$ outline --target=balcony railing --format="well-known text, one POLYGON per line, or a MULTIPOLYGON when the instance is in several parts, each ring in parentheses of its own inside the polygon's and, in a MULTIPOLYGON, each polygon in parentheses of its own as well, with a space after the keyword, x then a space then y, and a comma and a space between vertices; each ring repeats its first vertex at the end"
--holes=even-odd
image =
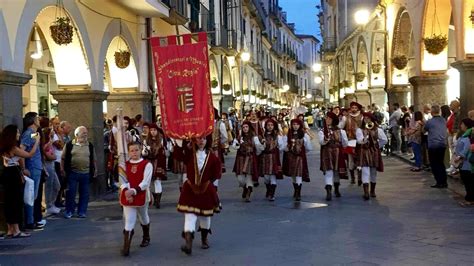
POLYGON ((332 52, 336 50, 336 41, 335 37, 326 37, 325 39, 324 37, 322 48, 323 52, 332 52))
POLYGON ((215 30, 214 29, 214 25, 212 19, 211 20, 209 9, 208 9, 203 5, 201 3, 198 9, 196 6, 191 5, 191 20, 189 26, 190 31, 193 32, 198 32, 203 31, 207 32, 215 30))
POLYGON ((162 19, 173 25, 183 25, 188 21, 187 8, 187 0, 162 0, 162 2, 170 8, 170 13, 169 17, 165 17, 162 19))

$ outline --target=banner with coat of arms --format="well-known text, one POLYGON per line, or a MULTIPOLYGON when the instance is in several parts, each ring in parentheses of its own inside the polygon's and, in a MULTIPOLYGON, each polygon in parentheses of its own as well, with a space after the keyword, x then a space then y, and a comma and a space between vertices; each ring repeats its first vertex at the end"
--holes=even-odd
POLYGON ((209 71, 208 51, 207 44, 207 34, 204 32, 198 34, 198 42, 192 43, 191 38, 191 34, 183 35, 183 45, 177 45, 177 36, 159 37, 154 37, 150 39, 157 83, 158 100, 161 108, 162 122, 164 133, 169 137, 181 139, 205 136, 212 132, 214 117, 214 112, 212 101, 209 71))

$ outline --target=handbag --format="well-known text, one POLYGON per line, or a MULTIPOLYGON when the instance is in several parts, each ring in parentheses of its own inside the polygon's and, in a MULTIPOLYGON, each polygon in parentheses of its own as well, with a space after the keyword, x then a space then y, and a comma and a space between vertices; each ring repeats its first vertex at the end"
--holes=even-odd
POLYGON ((464 160, 464 158, 460 156, 456 155, 452 156, 450 163, 454 168, 459 169, 462 167, 464 160))
POLYGON ((34 180, 26 176, 24 176, 25 181, 24 192, 24 203, 30 206, 33 206, 34 204, 34 180))

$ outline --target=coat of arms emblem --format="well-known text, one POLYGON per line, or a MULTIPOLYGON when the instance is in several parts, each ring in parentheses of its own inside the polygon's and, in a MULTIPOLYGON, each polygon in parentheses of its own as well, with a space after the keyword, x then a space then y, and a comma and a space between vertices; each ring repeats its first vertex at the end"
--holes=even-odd
POLYGON ((177 88, 178 94, 178 109, 182 112, 189 113, 194 107, 192 88, 192 87, 188 85, 183 85, 177 88))

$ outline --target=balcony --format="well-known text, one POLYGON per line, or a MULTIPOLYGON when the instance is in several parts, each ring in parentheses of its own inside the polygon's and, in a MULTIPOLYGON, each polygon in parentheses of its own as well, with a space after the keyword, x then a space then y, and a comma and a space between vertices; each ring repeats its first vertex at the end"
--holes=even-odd
POLYGON ((279 11, 277 9, 279 8, 274 6, 275 7, 270 8, 269 16, 274 22, 277 27, 279 27, 283 26, 282 22, 281 21, 281 15, 279 11))
POLYGON ((221 29, 210 34, 211 42, 212 48, 211 46, 211 51, 216 54, 224 54, 228 56, 234 56, 238 54, 237 47, 237 32, 234 30, 229 30, 226 28, 219 28, 221 29))
POLYGON ((323 57, 323 61, 328 61, 332 60, 335 54, 336 48, 336 41, 335 37, 327 37, 323 39, 322 50, 323 57))
POLYGON ((211 15, 209 11, 204 5, 200 4, 199 8, 195 7, 196 6, 191 6, 191 19, 189 24, 189 28, 191 32, 195 33, 196 32, 206 32, 213 31, 214 29, 214 25, 211 17, 209 16, 211 15))
POLYGON ((169 13, 169 17, 164 17, 163 20, 172 25, 184 25, 188 22, 187 7, 186 0, 162 0, 163 3, 170 8, 169 13))

